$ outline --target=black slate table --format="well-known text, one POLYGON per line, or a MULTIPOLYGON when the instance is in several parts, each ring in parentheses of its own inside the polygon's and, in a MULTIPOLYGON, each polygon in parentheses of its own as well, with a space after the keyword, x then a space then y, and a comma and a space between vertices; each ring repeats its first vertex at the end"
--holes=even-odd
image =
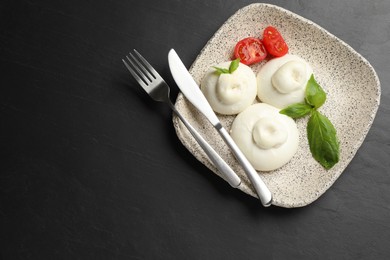
MULTIPOLYGON (((381 104, 370 132, 353 160, 333 186, 315 202, 303 208, 289 209, 275 207, 263 208, 257 200, 229 186, 196 160, 178 140, 172 125, 172 113, 166 105, 153 102, 131 78, 121 62, 121 58, 132 48, 138 48, 173 86, 165 55, 172 46, 180 53, 185 64, 189 67, 208 40, 227 18, 239 9, 254 2, 246 1, 192 1, 176 0, 164 1, 150 0, 84 1, 2 0, 0 6, 0 259, 390 259, 390 116, 390 2, 385 0, 305 1, 269 1, 313 21, 350 45, 373 65, 382 83, 381 104)), ((173 99, 178 93, 177 88, 172 88, 173 99)))

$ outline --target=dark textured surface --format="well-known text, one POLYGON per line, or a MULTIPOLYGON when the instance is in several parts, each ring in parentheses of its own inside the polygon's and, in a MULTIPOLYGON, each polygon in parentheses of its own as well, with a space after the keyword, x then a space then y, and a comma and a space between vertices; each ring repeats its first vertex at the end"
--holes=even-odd
MULTIPOLYGON (((370 61, 377 72, 382 85, 381 105, 374 123, 363 145, 344 173, 320 199, 307 207, 296 209, 264 208, 253 198, 231 188, 198 162, 178 141, 171 122, 171 113, 167 106, 153 102, 131 79, 120 60, 132 48, 138 48, 173 86, 166 59, 167 51, 173 46, 180 54, 188 67, 214 32, 238 9, 251 3, 247 1, 124 1, 15 1, 3 0, 0 4, 0 148, 0 259, 283 259, 388 259, 390 255, 390 139, 389 134, 390 86, 390 1, 362 1, 278 1, 270 2, 310 19, 346 42, 370 61)), ((173 87, 173 97, 177 96, 177 89, 173 87)))

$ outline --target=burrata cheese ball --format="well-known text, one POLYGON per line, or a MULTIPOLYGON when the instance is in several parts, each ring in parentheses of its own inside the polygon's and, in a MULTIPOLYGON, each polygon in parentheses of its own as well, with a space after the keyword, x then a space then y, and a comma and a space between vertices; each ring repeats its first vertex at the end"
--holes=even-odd
POLYGON ((230 132, 232 138, 243 153, 255 169, 259 171, 269 171, 277 169, 289 162, 297 151, 299 143, 299 134, 297 126, 293 119, 285 115, 279 113, 280 110, 270 105, 263 103, 258 103, 250 106, 236 116, 233 122, 230 132))
POLYGON ((201 82, 201 89, 206 98, 215 112, 224 115, 234 115, 239 113, 252 104, 256 98, 257 94, 257 87, 256 76, 250 67, 244 64, 240 63, 235 71, 231 73, 220 73, 215 67, 228 70, 231 63, 230 61, 218 64, 209 68, 201 82))
POLYGON ((257 75, 258 98, 263 102, 282 109, 292 104, 304 102, 306 86, 308 81, 313 73, 312 66, 303 59, 295 55, 287 54, 281 57, 272 59, 263 66, 259 71, 257 75))

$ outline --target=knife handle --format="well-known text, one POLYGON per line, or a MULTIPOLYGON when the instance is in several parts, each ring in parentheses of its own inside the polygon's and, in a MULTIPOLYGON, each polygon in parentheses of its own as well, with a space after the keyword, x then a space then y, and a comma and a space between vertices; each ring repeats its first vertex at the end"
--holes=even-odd
POLYGON ((217 124, 215 127, 225 142, 229 147, 233 153, 237 160, 243 168, 248 177, 252 184, 257 194, 263 205, 263 206, 267 207, 271 205, 272 201, 272 195, 270 191, 261 178, 257 171, 253 167, 231 137, 227 131, 223 128, 221 124, 217 124))
POLYGON ((201 147, 212 162, 222 175, 222 178, 229 183, 232 187, 237 188, 241 183, 241 179, 210 145, 207 142, 190 124, 176 109, 171 103, 171 108, 180 119, 187 128, 191 134, 201 147))

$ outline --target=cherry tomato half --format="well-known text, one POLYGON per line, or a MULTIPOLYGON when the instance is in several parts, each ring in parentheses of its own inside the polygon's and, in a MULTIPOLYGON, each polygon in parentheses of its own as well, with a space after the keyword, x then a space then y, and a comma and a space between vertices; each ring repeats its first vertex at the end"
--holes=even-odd
POLYGON ((276 57, 280 57, 284 55, 288 52, 288 47, 285 41, 279 31, 275 28, 271 26, 269 26, 264 30, 263 35, 263 43, 268 52, 272 55, 276 57))
POLYGON ((257 38, 252 37, 248 37, 241 40, 237 43, 234 50, 234 54, 235 58, 240 58, 240 62, 246 65, 248 65, 256 63, 262 61, 267 56, 267 52, 261 40, 257 38))

